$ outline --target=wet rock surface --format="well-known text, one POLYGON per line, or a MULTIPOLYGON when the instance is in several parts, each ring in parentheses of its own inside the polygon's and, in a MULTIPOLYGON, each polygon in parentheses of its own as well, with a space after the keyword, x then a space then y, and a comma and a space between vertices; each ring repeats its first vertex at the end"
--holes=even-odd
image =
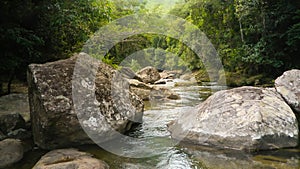
POLYGON ((282 96, 291 107, 298 113, 300 113, 300 70, 299 70, 293 69, 295 70, 292 70, 284 72, 282 76, 278 77, 275 81, 275 87, 276 89, 282 96))
POLYGON ((92 155, 88 153, 77 151, 79 150, 73 149, 57 149, 59 150, 54 150, 50 152, 49 152, 42 157, 33 168, 34 169, 108 169, 109 167, 106 163, 102 161, 92 157, 92 155))
POLYGON ((98 138, 97 141, 102 142, 112 139, 114 135, 113 131, 124 132, 130 129, 132 123, 141 121, 143 109, 143 102, 134 94, 127 90, 123 90, 122 81, 118 80, 119 83, 112 83, 116 71, 111 67, 88 56, 87 54, 81 53, 68 59, 44 64, 33 64, 29 66, 28 76, 29 92, 29 98, 32 128, 35 144, 44 149, 53 149, 61 147, 68 147, 75 145, 90 144, 95 142, 88 137, 92 135, 98 138))
POLYGON ((286 147, 293 147, 297 146, 298 138, 298 126, 296 117, 291 109, 277 92, 272 88, 268 89, 253 87, 242 87, 229 90, 220 91, 210 96, 207 100, 195 107, 192 111, 188 112, 169 125, 169 130, 173 138, 192 143, 223 148, 254 151, 255 150, 264 150, 281 148, 286 147))

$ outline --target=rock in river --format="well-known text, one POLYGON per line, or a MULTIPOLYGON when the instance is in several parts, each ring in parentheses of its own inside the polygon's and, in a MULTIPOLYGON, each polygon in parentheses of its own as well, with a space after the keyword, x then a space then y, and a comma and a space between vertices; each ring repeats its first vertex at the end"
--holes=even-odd
POLYGON ((153 67, 149 66, 147 67, 146 67, 139 71, 137 73, 141 79, 142 81, 142 82, 146 83, 150 83, 152 84, 159 80, 161 79, 159 78, 161 78, 159 73, 157 69, 153 67))
POLYGON ((286 101, 296 112, 300 113, 300 70, 299 70, 293 69, 295 70, 292 70, 284 72, 282 76, 278 77, 275 81, 275 87, 277 91, 281 94, 286 101))
MULTIPOLYGON (((127 89, 123 89, 122 83, 113 82, 114 75, 116 71, 112 67, 92 58, 86 54, 81 53, 68 59, 44 64, 30 64, 28 72, 29 96, 30 110, 33 134, 35 144, 44 149, 52 149, 77 145, 88 144, 95 143, 90 139, 91 133, 100 138, 97 142, 104 142, 112 139, 115 133, 110 131, 124 132, 130 129, 132 123, 140 122, 143 114, 143 102, 134 94, 127 89), (91 132, 88 137, 87 132, 91 132)), ((121 78, 118 82, 122 82, 122 77, 118 77, 121 78)))
POLYGON ((50 152, 49 152, 42 157, 33 168, 34 169, 108 169, 109 167, 106 163, 100 160, 93 158, 91 154, 83 152, 81 152, 75 149, 57 149, 59 150, 54 150, 50 152))
POLYGON ((180 96, 178 94, 171 90, 163 86, 149 85, 134 79, 128 79, 129 87, 130 85, 130 90, 140 97, 143 101, 151 100, 155 99, 153 100, 159 99, 157 100, 164 99, 170 99, 175 100, 180 99, 180 96))
POLYGON ((217 92, 208 98, 207 100, 195 107, 192 111, 184 113, 182 117, 169 125, 169 130, 173 138, 197 144, 217 147, 251 151, 273 149, 285 147, 293 147, 297 146, 298 134, 298 130, 297 121, 294 113, 277 92, 272 88, 268 89, 253 87, 241 87, 233 89, 221 91, 217 92))

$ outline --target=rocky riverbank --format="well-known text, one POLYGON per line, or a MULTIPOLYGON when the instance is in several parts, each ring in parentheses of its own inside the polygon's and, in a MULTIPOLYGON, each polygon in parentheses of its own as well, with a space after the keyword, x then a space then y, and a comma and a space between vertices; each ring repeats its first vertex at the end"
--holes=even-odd
MULTIPOLYGON (((0 98, 1 107, 0 122, 0 153, 4 154, 0 159, 1 164, 0 168, 5 168, 21 160, 26 152, 36 149, 46 149, 47 153, 36 163, 35 168, 45 168, 49 167, 58 168, 78 167, 87 168, 108 168, 107 163, 96 158, 91 154, 75 149, 77 146, 94 143, 83 129, 74 108, 72 93, 72 80, 76 57, 88 57, 84 53, 68 59, 41 65, 31 65, 28 73, 29 87, 29 103, 27 96, 22 94, 5 96, 0 98)), ((275 149, 285 147, 296 147, 298 139, 298 124, 294 113, 299 113, 299 70, 293 70, 287 72, 276 80, 275 89, 252 87, 242 87, 216 93, 184 115, 168 126, 173 138, 182 140, 191 143, 196 146, 201 145, 230 149, 256 150, 275 149), (187 136, 182 138, 183 134, 187 136)), ((184 78, 196 82, 190 75, 184 75, 178 71, 159 71, 152 67, 147 67, 138 72, 134 72, 127 68, 116 70, 105 64, 96 62, 90 64, 98 67, 95 77, 95 85, 90 84, 91 80, 84 78, 74 84, 81 89, 95 92, 95 99, 87 105, 88 110, 92 110, 89 114, 81 115, 88 123, 82 124, 97 126, 93 132, 105 139, 101 141, 113 139, 108 131, 109 127, 103 124, 93 107, 99 108, 107 124, 122 133, 129 131, 134 123, 141 123, 143 114, 143 103, 152 99, 180 101, 180 95, 162 84, 172 82, 174 78, 184 78), (118 95, 112 98, 112 93, 119 93, 128 95, 118 95), (85 115, 94 117, 85 119, 85 115), (121 112, 130 112, 125 115, 121 112), (128 98, 124 100, 119 97, 128 98), (115 103, 120 100, 120 104, 115 103)), ((81 72, 85 73, 86 65, 79 65, 81 72)))
POLYGON ((197 106, 192 110, 183 114, 180 118, 169 125, 169 129, 173 138, 186 142, 190 142, 196 144, 216 147, 250 151, 254 151, 292 147, 297 147, 299 140, 299 131, 298 122, 296 116, 300 116, 298 111, 300 100, 300 70, 292 70, 286 72, 275 81, 275 88, 241 87, 217 92, 211 96, 205 101, 197 106))

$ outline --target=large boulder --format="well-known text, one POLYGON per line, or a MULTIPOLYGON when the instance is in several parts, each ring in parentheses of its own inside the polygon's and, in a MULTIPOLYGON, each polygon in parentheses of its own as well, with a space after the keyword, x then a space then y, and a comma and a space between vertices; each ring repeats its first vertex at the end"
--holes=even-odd
POLYGON ((287 147, 292 147, 297 146, 298 136, 298 130, 297 121, 294 113, 277 92, 272 88, 268 89, 253 87, 242 87, 229 90, 220 91, 215 93, 202 103, 195 107, 192 111, 184 113, 182 117, 178 119, 169 125, 169 130, 173 138, 192 143, 223 148, 254 151, 255 150, 263 150, 287 147))
POLYGON ((2 141, 0 141, 0 168, 4 168, 15 163, 19 161, 23 158, 23 153, 24 153, 22 144, 20 140, 10 139, 6 139, 2 141))
POLYGON ((81 152, 75 149, 57 149, 59 150, 54 150, 46 154, 37 162, 33 168, 34 169, 108 169, 109 167, 106 163, 102 161, 95 158, 93 158, 91 154, 85 152, 81 152))
MULTIPOLYGON (((113 83, 114 75, 116 71, 112 67, 92 58, 86 54, 82 53, 68 59, 44 64, 30 64, 28 72, 29 98, 31 118, 34 141, 40 148, 47 149, 52 149, 77 145, 88 144, 95 143, 90 138, 91 134, 100 137, 97 142, 104 142, 113 138, 116 132, 110 132, 113 130, 122 133, 130 129, 132 124, 136 122, 141 122, 143 111, 143 102, 134 94, 118 85, 113 83), (90 132, 88 136, 85 132, 90 132)), ((118 82, 123 81, 122 77, 118 77, 118 82)))
POLYGON ((300 70, 299 70, 293 69, 295 70, 292 70, 284 72, 282 76, 278 77, 275 81, 275 87, 276 89, 282 96, 291 107, 298 113, 300 113, 300 70))
POLYGON ((142 82, 146 83, 150 83, 152 84, 159 80, 161 79, 159 78, 161 78, 159 73, 157 69, 153 67, 149 66, 147 67, 146 67, 137 72, 137 73, 141 79, 142 81, 142 82))

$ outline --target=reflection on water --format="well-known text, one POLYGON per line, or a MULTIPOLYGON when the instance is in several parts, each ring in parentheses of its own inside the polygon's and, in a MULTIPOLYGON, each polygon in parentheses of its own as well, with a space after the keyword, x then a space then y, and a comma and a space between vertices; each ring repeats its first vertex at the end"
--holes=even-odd
MULTIPOLYGON (((126 147, 123 147, 122 153, 127 154, 135 153, 137 158, 131 158, 124 157, 115 155, 105 151, 95 145, 91 145, 79 147, 79 149, 93 154, 98 158, 107 162, 112 169, 149 169, 153 168, 164 169, 204 169, 208 168, 217 169, 221 168, 228 169, 238 169, 267 168, 274 169, 288 168, 295 169, 300 168, 300 149, 286 149, 274 151, 266 151, 253 154, 249 154, 244 152, 228 150, 218 150, 211 148, 192 145, 180 144, 170 138, 170 134, 167 130, 167 124, 179 117, 182 113, 187 111, 204 100, 215 91, 226 89, 226 86, 218 86, 214 84, 208 84, 205 86, 197 86, 196 84, 188 86, 179 84, 176 88, 174 82, 165 85, 180 95, 181 100, 151 100, 145 103, 146 107, 146 111, 144 112, 143 123, 135 128, 135 130, 127 133, 128 136, 138 138, 134 141, 128 142, 126 147), (149 157, 143 158, 138 158, 146 155, 149 157)), ((120 140, 118 141, 126 142, 126 140, 120 140)), ((18 167, 21 168, 20 163, 18 167)))

